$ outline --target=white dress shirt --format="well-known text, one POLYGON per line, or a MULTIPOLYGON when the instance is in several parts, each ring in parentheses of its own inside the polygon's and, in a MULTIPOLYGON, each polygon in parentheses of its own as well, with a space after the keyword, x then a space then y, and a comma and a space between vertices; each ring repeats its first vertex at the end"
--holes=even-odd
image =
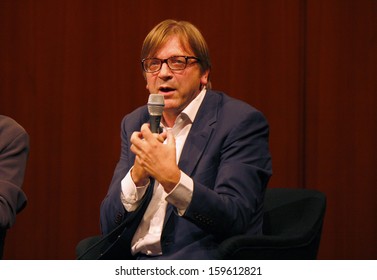
MULTIPOLYGON (((181 171, 180 181, 170 193, 166 193, 161 185, 156 181, 154 185, 153 196, 147 208, 143 218, 138 227, 131 243, 131 248, 132 254, 142 253, 148 255, 162 255, 160 240, 168 202, 177 208, 179 215, 183 215, 191 201, 193 190, 193 182, 191 178, 181 171)), ((163 129, 170 129, 175 138, 176 144, 176 158, 178 164, 183 147, 199 108, 204 98, 207 89, 204 88, 199 94, 181 113, 177 118, 173 127, 169 128, 162 125, 163 129)), ((131 169, 121 182, 122 191, 121 194, 121 199, 125 209, 129 212, 135 211, 140 203, 144 195, 149 184, 141 187, 136 187, 130 175, 131 169)))

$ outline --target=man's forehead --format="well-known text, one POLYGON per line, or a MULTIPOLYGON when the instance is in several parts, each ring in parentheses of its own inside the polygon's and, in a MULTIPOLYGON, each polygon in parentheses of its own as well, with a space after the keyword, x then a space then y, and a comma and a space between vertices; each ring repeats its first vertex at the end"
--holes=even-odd
POLYGON ((176 40, 177 38, 178 44, 178 48, 180 48, 188 54, 192 54, 192 50, 187 39, 183 36, 181 36, 177 34, 173 34, 165 38, 161 42, 154 50, 151 50, 151 52, 150 56, 155 56, 169 46, 166 45, 173 40, 176 40))

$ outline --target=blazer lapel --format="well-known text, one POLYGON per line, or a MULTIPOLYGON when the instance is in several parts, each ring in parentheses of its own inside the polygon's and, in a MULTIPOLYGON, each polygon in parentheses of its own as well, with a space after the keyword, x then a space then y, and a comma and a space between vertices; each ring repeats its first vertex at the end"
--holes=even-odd
POLYGON ((190 176, 199 162, 202 155, 205 149, 214 130, 217 118, 217 113, 219 100, 217 97, 218 95, 208 91, 199 109, 194 122, 189 133, 182 151, 179 163, 179 168, 188 175, 190 176))
MULTIPOLYGON (((181 155, 179 163, 179 168, 188 175, 191 176, 201 157, 215 128, 217 117, 217 113, 219 101, 219 95, 210 91, 208 91, 198 111, 197 115, 186 140, 181 155)), ((166 214, 164 222, 164 226, 166 225, 173 212, 174 207, 169 204, 167 208, 166 214)))

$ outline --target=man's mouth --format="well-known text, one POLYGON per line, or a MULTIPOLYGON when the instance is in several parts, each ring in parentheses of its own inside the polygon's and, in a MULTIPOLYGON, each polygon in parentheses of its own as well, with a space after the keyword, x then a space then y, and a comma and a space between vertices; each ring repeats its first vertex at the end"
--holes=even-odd
POLYGON ((168 93, 174 90, 173 88, 167 87, 161 87, 160 86, 159 91, 163 93, 168 93))

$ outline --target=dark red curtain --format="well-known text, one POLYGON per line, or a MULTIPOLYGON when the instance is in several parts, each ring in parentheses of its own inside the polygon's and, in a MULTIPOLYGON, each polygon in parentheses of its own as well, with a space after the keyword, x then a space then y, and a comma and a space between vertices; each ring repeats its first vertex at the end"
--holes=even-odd
POLYGON ((99 233, 99 206, 107 191, 120 150, 120 121, 124 115, 146 102, 148 94, 141 71, 139 55, 143 39, 153 26, 164 19, 171 18, 191 21, 202 31, 209 45, 213 64, 212 77, 213 88, 248 102, 264 112, 269 121, 274 173, 269 187, 313 188, 322 191, 328 196, 328 204, 319 259, 377 259, 377 215, 376 192, 377 176, 375 171, 377 164, 377 2, 372 0, 290 0, 191 1, 149 0, 133 1, 111 0, 96 1, 2 0, 0 6, 0 114, 9 115, 21 123, 30 134, 31 146, 24 187, 29 199, 28 207, 17 216, 16 224, 8 233, 5 246, 5 259, 74 259, 76 243, 83 238, 99 233))

